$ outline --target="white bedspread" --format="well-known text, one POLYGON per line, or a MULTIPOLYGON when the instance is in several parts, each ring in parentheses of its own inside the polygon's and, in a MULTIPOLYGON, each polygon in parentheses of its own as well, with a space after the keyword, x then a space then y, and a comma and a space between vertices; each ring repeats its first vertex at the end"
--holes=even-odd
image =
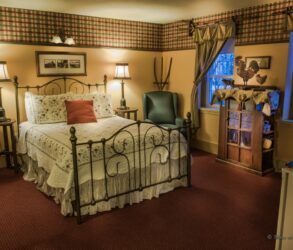
MULTIPOLYGON (((32 124, 26 121, 20 125, 20 136, 17 149, 19 154, 26 154, 31 158, 38 163, 38 167, 42 167, 49 175, 47 182, 48 185, 54 188, 62 188, 66 194, 73 186, 73 175, 72 152, 70 138, 70 126, 65 123, 45 124, 32 124)), ((138 138, 138 132, 137 125, 131 126, 127 129, 134 137, 133 140, 128 132, 121 133, 118 137, 109 141, 106 145, 106 157, 108 165, 107 171, 111 174, 122 174, 128 172, 129 168, 147 167, 152 162, 160 163, 165 162, 169 156, 168 152, 169 150, 171 159, 177 159, 186 156, 186 146, 184 137, 180 134, 180 139, 181 143, 178 143, 178 132, 174 131, 170 134, 171 142, 170 146, 167 142, 169 137, 167 131, 163 132, 164 136, 162 137, 162 131, 156 128, 149 129, 153 125, 141 123, 141 136, 140 141, 138 138), (128 156, 128 163, 123 155, 110 158, 114 153, 114 149, 128 156), (141 157, 144 155, 138 152, 138 142, 139 140, 141 148, 146 147, 146 157, 141 157), (161 147, 157 147, 153 153, 153 144, 160 144, 162 138, 165 145, 161 147), (147 131, 147 137, 143 136, 147 131), (117 168, 117 162, 119 162, 119 168, 117 168), (141 163, 139 165, 139 157, 141 163)), ((97 123, 79 124, 73 125, 76 129, 77 142, 97 141, 103 138, 108 138, 112 136, 114 132, 127 125, 134 122, 117 116, 107 118, 99 119, 97 123)), ((77 147, 79 171, 79 178, 80 184, 87 182, 90 178, 90 170, 89 166, 90 158, 88 147, 86 145, 77 147)), ((103 162, 102 145, 94 144, 92 150, 93 163, 94 168, 93 177, 94 181, 103 179, 105 175, 103 162)), ((25 178, 30 180, 30 175, 25 178)))

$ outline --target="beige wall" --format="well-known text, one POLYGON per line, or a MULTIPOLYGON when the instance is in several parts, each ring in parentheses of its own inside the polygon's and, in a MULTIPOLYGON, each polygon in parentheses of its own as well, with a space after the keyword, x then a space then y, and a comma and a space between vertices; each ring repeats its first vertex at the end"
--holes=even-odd
MULTIPOLYGON (((262 70, 258 73, 262 75, 268 75, 267 81, 264 85, 273 85, 277 86, 283 91, 285 86, 286 71, 288 56, 288 43, 277 43, 275 44, 256 45, 244 46, 235 46, 235 56, 272 56, 271 69, 267 70, 262 70)), ((195 54, 194 50, 186 50, 184 51, 178 51, 164 52, 163 54, 164 58, 168 58, 173 57, 173 66, 170 81, 169 90, 180 93, 183 105, 180 112, 185 113, 190 110, 190 96, 193 83, 195 54)), ((217 110, 205 109, 201 109, 200 112, 201 127, 198 131, 192 145, 196 147, 212 153, 217 154, 218 135, 219 113, 217 110)), ((293 158, 293 128, 291 123, 278 122, 277 131, 277 146, 275 152, 276 166, 279 167, 283 166, 285 162, 293 158)), ((237 84, 242 84, 242 79, 235 74, 234 78, 237 84)), ((253 77, 248 83, 251 84, 258 84, 253 77)))
MULTIPOLYGON (((113 80, 116 62, 128 62, 132 79, 125 81, 125 96, 128 106, 138 107, 139 111, 139 118, 142 119, 142 96, 144 92, 150 91, 155 89, 153 85, 153 60, 155 56, 161 55, 161 52, 134 51, 135 50, 115 49, 76 48, 44 46, 18 45, 8 44, 0 44, 1 57, 0 60, 6 61, 11 79, 15 75, 18 75, 20 84, 26 84, 35 85, 43 83, 52 78, 42 77, 37 77, 35 57, 35 51, 48 51, 87 52, 87 77, 76 77, 79 79, 91 83, 102 82, 104 73, 108 75, 108 93, 112 94, 113 106, 118 107, 121 96, 121 86, 119 80, 113 80)), ((7 117, 16 118, 14 95, 14 88, 12 83, 1 83, 2 88, 3 106, 6 111, 7 117)), ((0 148, 3 149, 3 141, 0 139, 0 148)), ((21 117, 23 121, 26 118, 23 111, 21 117)), ((3 166, 3 157, 0 162, 0 166, 3 166)))

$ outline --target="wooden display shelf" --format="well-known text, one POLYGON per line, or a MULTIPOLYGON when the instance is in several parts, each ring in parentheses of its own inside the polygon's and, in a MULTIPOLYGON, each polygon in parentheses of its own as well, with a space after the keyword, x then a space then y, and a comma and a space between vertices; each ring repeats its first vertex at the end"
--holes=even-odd
POLYGON ((219 140, 218 147, 218 153, 217 160, 228 163, 233 166, 236 166, 257 174, 262 175, 272 170, 273 170, 273 156, 274 148, 267 149, 263 149, 263 139, 274 135, 274 117, 267 118, 260 112, 255 110, 255 105, 253 111, 247 110, 235 110, 231 109, 231 106, 237 106, 229 103, 233 101, 229 99, 225 101, 225 105, 220 106, 219 140), (267 132, 263 132, 265 120, 268 120, 272 126, 271 130, 267 132), (236 113, 233 126, 229 124, 232 112, 236 113), (235 143, 234 143, 228 139, 232 139, 233 134, 235 134, 235 143), (249 142, 249 146, 244 146, 241 142, 249 142), (241 128, 242 124, 246 122, 246 128, 241 128), (249 121, 247 121, 247 117, 249 117, 249 121))
POLYGON ((273 151, 274 149, 275 148, 271 148, 269 149, 263 149, 263 153, 267 153, 273 151))
POLYGON ((263 135, 270 135, 274 134, 274 131, 272 130, 268 132, 263 132, 263 135))
POLYGON ((252 130, 250 129, 242 128, 238 128, 228 127, 226 128, 240 131, 248 132, 252 132, 252 130))

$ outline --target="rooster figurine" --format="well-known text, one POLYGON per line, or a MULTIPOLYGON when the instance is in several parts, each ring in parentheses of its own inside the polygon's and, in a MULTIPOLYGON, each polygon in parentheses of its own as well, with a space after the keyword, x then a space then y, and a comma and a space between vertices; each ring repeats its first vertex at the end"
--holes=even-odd
POLYGON ((241 77, 242 78, 244 82, 244 86, 247 86, 247 82, 259 71, 259 67, 257 61, 253 60, 250 62, 248 67, 246 70, 246 63, 242 60, 242 56, 239 56, 235 58, 235 64, 237 67, 237 72, 236 70, 237 75, 241 77))

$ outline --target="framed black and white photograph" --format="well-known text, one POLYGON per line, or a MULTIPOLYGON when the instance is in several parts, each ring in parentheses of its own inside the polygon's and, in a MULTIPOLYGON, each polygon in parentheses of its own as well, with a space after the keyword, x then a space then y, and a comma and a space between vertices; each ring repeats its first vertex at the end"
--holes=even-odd
POLYGON ((36 51, 36 55, 37 75, 40 76, 82 76, 86 75, 86 53, 82 53, 60 52, 54 52, 36 51))
POLYGON ((257 62, 260 69, 270 69, 271 60, 271 56, 256 56, 254 57, 245 57, 246 66, 248 67, 251 61, 255 61, 257 62))

